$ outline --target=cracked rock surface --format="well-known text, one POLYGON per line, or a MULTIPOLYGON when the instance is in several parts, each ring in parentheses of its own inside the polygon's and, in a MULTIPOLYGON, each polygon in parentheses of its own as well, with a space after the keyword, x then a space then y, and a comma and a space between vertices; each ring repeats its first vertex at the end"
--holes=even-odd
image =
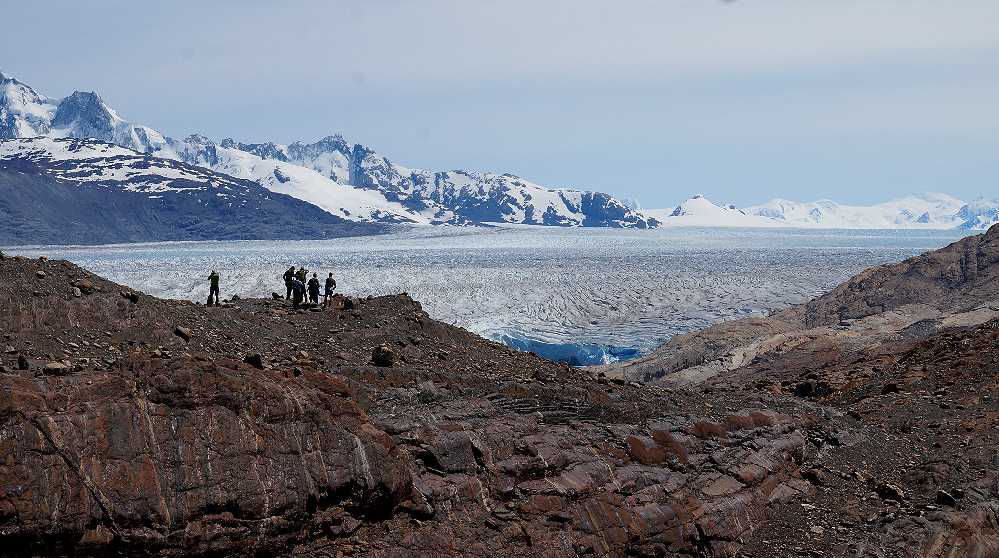
POLYGON ((670 376, 703 364, 695 355, 714 340, 687 348, 686 363, 647 384, 589 369, 574 369, 521 353, 431 319, 406 295, 354 300, 351 310, 293 309, 281 300, 240 300, 211 308, 134 293, 65 262, 6 257, 0 267, 0 555, 257 556, 999 556, 999 455, 997 448, 999 323, 980 309, 995 271, 987 256, 977 257, 975 279, 953 283, 964 293, 933 291, 937 306, 909 298, 900 306, 823 325, 786 317, 793 327, 758 321, 767 342, 728 324, 734 342, 757 343, 719 371, 699 369, 673 382, 670 376), (381 346, 395 357, 374 367, 371 355, 381 346), (920 311, 932 325, 903 325, 920 311))

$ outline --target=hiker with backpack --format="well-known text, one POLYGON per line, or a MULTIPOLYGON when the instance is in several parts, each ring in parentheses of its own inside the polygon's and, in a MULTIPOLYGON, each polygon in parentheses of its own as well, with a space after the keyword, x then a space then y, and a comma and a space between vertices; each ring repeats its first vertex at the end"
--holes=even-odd
POLYGON ((336 282, 333 276, 333 273, 331 272, 328 277, 325 281, 325 286, 323 304, 324 307, 328 306, 334 290, 336 289, 336 282))
POLYGON ((292 266, 284 272, 283 277, 285 283, 286 289, 286 293, 285 300, 289 300, 292 295, 292 285, 291 281, 295 278, 295 273, 296 271, 294 266, 292 266))
POLYGON ((213 296, 214 298, 214 305, 219 306, 219 287, 220 275, 213 268, 208 278, 210 285, 210 293, 207 302, 207 306, 213 306, 213 296))
POLYGON ((298 309, 304 300, 306 291, 306 285, 295 277, 291 279, 292 296, 293 308, 298 309))
POLYGON ((311 278, 308 283, 308 287, 309 301, 312 304, 318 304, 319 295, 320 289, 320 284, 316 273, 313 273, 311 278))

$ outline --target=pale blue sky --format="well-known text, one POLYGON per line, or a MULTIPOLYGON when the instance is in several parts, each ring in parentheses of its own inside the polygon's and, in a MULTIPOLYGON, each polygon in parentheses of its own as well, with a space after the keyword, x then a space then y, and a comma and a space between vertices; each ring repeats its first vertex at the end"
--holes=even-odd
POLYGON ((126 118, 180 137, 192 132, 247 141, 310 141, 339 132, 408 166, 436 169, 465 168, 511 172, 546 185, 596 189, 638 199, 644 207, 671 206, 690 194, 702 192, 718 202, 748 204, 776 197, 870 203, 913 192, 942 191, 966 198, 999 194, 999 3, 994 0, 819 0, 481 1, 243 1, 203 2, 22 2, 5 6, 0 45, 0 68, 51 96, 63 96, 75 89, 97 91, 126 118))

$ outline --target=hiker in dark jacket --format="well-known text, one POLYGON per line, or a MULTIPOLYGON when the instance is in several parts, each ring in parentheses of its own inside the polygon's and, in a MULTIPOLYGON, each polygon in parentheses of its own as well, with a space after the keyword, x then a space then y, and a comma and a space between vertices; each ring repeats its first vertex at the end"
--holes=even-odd
POLYGON ((213 305, 213 296, 214 298, 214 305, 219 306, 219 287, 220 275, 214 270, 212 270, 208 278, 210 285, 210 293, 208 299, 208 306, 213 305))
POLYGON ((323 307, 328 306, 330 300, 336 287, 336 282, 331 272, 328 277, 325 281, 325 288, 324 292, 323 307))
POLYGON ((295 278, 295 268, 296 267, 292 266, 284 272, 283 276, 286 288, 286 295, 285 299, 288 300, 291 298, 292 292, 292 287, 291 280, 295 278))
POLYGON ((308 283, 308 287, 309 299, 310 303, 314 304, 318 304, 319 295, 320 289, 320 284, 316 273, 313 273, 311 278, 308 283))
POLYGON ((298 269, 295 275, 296 279, 303 283, 303 285, 307 283, 308 279, 308 272, 303 266, 298 269))
POLYGON ((303 301, 305 296, 306 286, 303 282, 299 281, 296 277, 291 280, 293 296, 292 300, 293 302, 293 307, 297 309, 303 301))

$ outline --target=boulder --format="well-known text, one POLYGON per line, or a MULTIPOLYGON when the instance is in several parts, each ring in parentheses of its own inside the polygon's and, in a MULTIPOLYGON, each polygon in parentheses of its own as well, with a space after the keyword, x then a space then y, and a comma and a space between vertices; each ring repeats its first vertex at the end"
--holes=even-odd
POLYGON ((56 362, 50 362, 43 367, 43 372, 48 375, 62 376, 71 373, 71 366, 63 362, 54 361, 56 362))
POLYGON ((371 362, 376 366, 383 367, 392 367, 396 358, 396 354, 388 345, 382 344, 373 348, 371 362))
POLYGON ((174 329, 174 334, 182 338, 185 342, 190 340, 193 336, 192 330, 182 326, 176 326, 175 331, 174 329))
POLYGON ((244 357, 244 362, 258 369, 264 369, 264 364, 262 355, 259 353, 254 353, 244 357))
POLYGON ((84 294, 90 294, 95 291, 95 286, 91 281, 86 279, 73 281, 72 285, 80 290, 84 294))

